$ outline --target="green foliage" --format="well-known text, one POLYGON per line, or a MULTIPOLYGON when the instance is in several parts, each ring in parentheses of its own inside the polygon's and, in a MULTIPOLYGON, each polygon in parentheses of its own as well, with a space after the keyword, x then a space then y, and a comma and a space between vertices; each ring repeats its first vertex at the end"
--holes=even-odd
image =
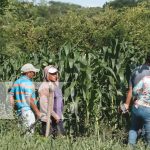
POLYGON ((106 4, 114 8, 119 8, 127 6, 136 6, 137 2, 136 0, 116 0, 112 1, 106 4))
POLYGON ((5 9, 6 8, 8 4, 8 0, 1 0, 0 3, 0 15, 4 15, 5 9))
MULTIPOLYGON (((143 63, 143 61, 145 54, 139 56, 140 50, 131 43, 125 42, 119 43, 119 40, 116 40, 114 46, 110 47, 103 47, 102 49, 96 50, 91 53, 90 51, 86 51, 86 53, 76 45, 66 44, 59 50, 58 54, 54 54, 53 52, 49 52, 47 47, 43 47, 38 53, 27 53, 23 52, 18 54, 15 58, 10 58, 6 55, 1 55, 0 81, 13 81, 20 76, 20 67, 24 64, 29 62, 42 69, 45 65, 52 64, 59 66, 60 76, 63 86, 62 84, 63 89, 65 106, 64 108, 65 124, 69 135, 88 134, 97 131, 97 127, 103 122, 108 126, 113 127, 112 131, 116 130, 116 128, 121 128, 126 124, 122 124, 122 120, 120 115, 118 113, 118 107, 124 98, 127 87, 127 83, 131 71, 139 62, 143 63)), ((37 75, 36 81, 42 81, 42 71, 37 75)))
MULTIPOLYGON (((14 124, 13 120, 9 121, 8 120, 4 122, 0 122, 1 126, 0 128, 2 129, 2 124, 3 125, 7 124, 8 125, 10 130, 6 130, 8 131, 7 133, 5 129, 4 132, 0 132, 0 136, 1 140, 0 149, 2 150, 9 149, 7 150, 16 149, 20 149, 24 150, 29 149, 43 150, 48 149, 63 150, 61 149, 70 150, 88 150, 86 149, 95 150, 100 150, 98 149, 107 150, 121 150, 119 149, 125 150, 129 150, 129 147, 123 144, 122 133, 121 131, 117 131, 120 138, 113 137, 109 132, 109 130, 105 127, 107 126, 102 126, 100 132, 96 134, 94 134, 88 137, 74 137, 70 136, 62 137, 61 136, 56 138, 55 140, 50 137, 48 138, 42 137, 37 134, 34 134, 34 136, 21 136, 22 131, 17 128, 17 121, 14 128, 14 126, 12 126, 12 121, 14 124)), ((141 140, 137 145, 137 149, 139 149, 144 150, 145 148, 144 144, 141 140)))
POLYGON ((129 7, 133 7, 137 6, 138 3, 147 1, 148 3, 148 0, 112 0, 114 1, 107 2, 104 6, 104 7, 109 6, 115 8, 129 7))
POLYGON ((103 8, 85 8, 65 4, 53 3, 50 5, 33 5, 33 3, 19 3, 15 1, 10 1, 4 15, 0 19, 1 28, 0 32, 1 36, 2 34, 0 42, 1 48, 1 53, 4 53, 8 55, 14 55, 19 52, 38 52, 41 48, 46 46, 49 51, 58 52, 58 49, 66 42, 70 42, 75 44, 84 51, 92 51, 92 49, 98 49, 104 46, 111 46, 117 38, 120 42, 124 40, 131 42, 138 46, 143 52, 148 51, 150 47, 149 44, 150 43, 149 38, 150 33, 149 32, 149 17, 150 11, 149 6, 149 2, 140 3, 135 7, 128 7, 120 9, 114 9, 107 7, 103 8))

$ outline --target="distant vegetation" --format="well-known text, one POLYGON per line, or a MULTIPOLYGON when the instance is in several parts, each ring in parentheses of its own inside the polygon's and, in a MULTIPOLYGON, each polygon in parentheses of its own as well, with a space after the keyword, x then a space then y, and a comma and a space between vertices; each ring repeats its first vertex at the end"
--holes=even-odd
POLYGON ((24 53, 32 52, 36 52, 40 51, 43 47, 47 47, 48 51, 52 51, 56 52, 64 43, 69 42, 73 43, 83 50, 94 51, 98 50, 104 46, 113 46, 117 38, 119 42, 126 41, 133 43, 133 45, 138 46, 143 53, 148 51, 150 47, 149 43, 150 43, 149 33, 150 21, 149 17, 150 11, 150 6, 149 2, 145 2, 137 3, 136 1, 136 6, 130 7, 124 7, 113 9, 116 1, 117 5, 119 0, 108 3, 102 8, 83 8, 77 5, 73 5, 55 2, 52 2, 46 5, 43 4, 39 5, 33 5, 33 3, 28 3, 24 2, 20 3, 13 0, 8 2, 5 0, 3 0, 1 5, 2 15, 0 17, 1 31, 0 29, 1 36, 0 45, 1 53, 8 55, 14 55, 19 52, 24 53))

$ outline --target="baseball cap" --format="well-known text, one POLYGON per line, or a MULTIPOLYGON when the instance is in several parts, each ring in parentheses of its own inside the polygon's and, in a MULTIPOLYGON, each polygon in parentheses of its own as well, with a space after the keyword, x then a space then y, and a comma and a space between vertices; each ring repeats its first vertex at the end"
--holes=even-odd
POLYGON ((35 68, 32 64, 28 63, 24 65, 21 67, 21 73, 23 73, 31 71, 35 72, 39 72, 40 69, 35 68))
POLYGON ((53 66, 51 66, 48 70, 49 73, 54 73, 58 72, 57 68, 56 68, 53 66))

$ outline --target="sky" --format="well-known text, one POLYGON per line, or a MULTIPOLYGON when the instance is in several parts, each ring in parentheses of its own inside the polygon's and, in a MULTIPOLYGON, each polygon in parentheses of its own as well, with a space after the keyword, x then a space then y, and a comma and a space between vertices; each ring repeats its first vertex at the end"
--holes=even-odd
MULTIPOLYGON (((52 1, 56 1, 68 3, 76 4, 80 5, 84 7, 102 7, 105 3, 111 1, 109 0, 53 0, 52 1)), ((37 4, 38 2, 39 4, 40 0, 34 0, 34 3, 36 1, 37 4)), ((51 0, 45 0, 47 1, 51 1, 51 0)))

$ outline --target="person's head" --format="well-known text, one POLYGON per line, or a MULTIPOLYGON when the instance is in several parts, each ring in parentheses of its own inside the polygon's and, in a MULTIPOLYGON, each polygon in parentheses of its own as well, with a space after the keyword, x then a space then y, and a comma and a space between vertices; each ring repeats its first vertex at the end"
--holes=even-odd
POLYGON ((39 69, 35 68, 32 64, 29 63, 24 65, 21 67, 21 72, 22 74, 28 76, 26 77, 33 78, 36 74, 36 72, 39 72, 39 69))
POLYGON ((50 66, 46 66, 44 69, 44 79, 45 81, 49 81, 56 82, 58 79, 58 71, 56 67, 52 65, 48 65, 50 66))
POLYGON ((58 79, 58 71, 56 67, 52 66, 53 67, 50 67, 48 71, 49 75, 48 77, 49 81, 56 82, 58 79))

